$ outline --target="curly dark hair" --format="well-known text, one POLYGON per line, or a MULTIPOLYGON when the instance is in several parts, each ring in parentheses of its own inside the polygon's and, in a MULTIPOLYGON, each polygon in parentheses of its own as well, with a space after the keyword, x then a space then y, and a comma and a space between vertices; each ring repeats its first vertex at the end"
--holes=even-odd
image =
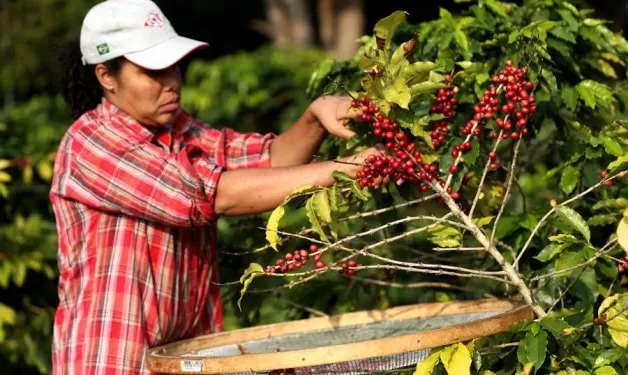
MULTIPOLYGON (((71 40, 59 43, 56 48, 57 72, 58 85, 63 97, 70 108, 73 119, 80 117, 85 112, 95 108, 101 101, 103 94, 103 90, 98 81, 94 71, 95 65, 83 65, 79 41, 76 39, 71 40)), ((112 74, 118 74, 125 60, 122 56, 103 63, 112 74)))

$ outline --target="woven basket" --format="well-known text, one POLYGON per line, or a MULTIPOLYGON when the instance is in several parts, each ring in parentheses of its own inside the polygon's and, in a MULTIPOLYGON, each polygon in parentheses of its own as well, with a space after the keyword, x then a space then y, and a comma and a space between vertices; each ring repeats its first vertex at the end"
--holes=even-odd
POLYGON ((201 336, 153 348, 147 353, 147 364, 151 371, 164 374, 289 374, 359 374, 389 371, 415 365, 429 355, 432 348, 503 332, 520 321, 533 319, 534 315, 530 308, 515 301, 490 299, 482 300, 408 305, 381 310, 363 311, 254 327, 201 336))

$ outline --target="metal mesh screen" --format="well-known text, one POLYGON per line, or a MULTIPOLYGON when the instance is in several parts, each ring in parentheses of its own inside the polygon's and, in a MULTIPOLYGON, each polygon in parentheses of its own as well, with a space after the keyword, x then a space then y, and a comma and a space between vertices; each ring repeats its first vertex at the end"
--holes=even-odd
MULTIPOLYGON (((283 335, 243 342, 238 345, 225 345, 200 350, 183 356, 219 357, 261 353, 284 352, 360 342, 398 336, 455 325, 468 323, 498 315, 501 311, 492 311, 428 317, 416 319, 398 320, 390 320, 373 323, 347 326, 338 328, 283 335)), ((291 369, 278 369, 277 374, 281 372, 297 374, 364 374, 375 372, 389 371, 415 365, 426 358, 430 352, 430 348, 415 351, 397 354, 316 366, 302 367, 291 369)), ((239 372, 228 375, 240 375, 260 374, 264 372, 239 372)))

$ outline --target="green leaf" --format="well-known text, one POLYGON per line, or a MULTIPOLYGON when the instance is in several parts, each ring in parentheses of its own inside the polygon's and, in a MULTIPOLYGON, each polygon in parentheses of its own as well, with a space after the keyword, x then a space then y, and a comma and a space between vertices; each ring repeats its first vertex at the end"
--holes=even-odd
POLYGON ((0 303, 0 326, 3 324, 11 325, 15 324, 15 319, 16 315, 14 310, 10 307, 4 304, 0 303))
POLYGON ((628 308, 628 293, 623 293, 621 294, 615 294, 604 299, 598 310, 598 315, 605 314, 608 320, 607 324, 608 330, 614 342, 619 346, 623 348, 628 348, 628 308), (614 317, 613 320, 609 318, 614 317))
POLYGON ((465 345, 461 343, 457 343, 450 346, 453 350, 444 350, 441 353, 440 359, 449 375, 470 375, 470 371, 472 360, 471 354, 465 345))
POLYGON ((393 33, 396 28, 399 24, 405 20, 406 13, 402 11, 395 11, 388 16, 381 19, 374 25, 374 35, 376 38, 385 41, 383 50, 387 50, 390 44, 393 33))
POLYGON ((430 353, 425 359, 417 363, 416 369, 413 375, 430 375, 440 360, 440 355, 442 350, 438 349, 440 350, 435 350, 430 353))
POLYGON ((591 108, 595 108, 596 104, 595 96, 594 95, 588 87, 580 84, 576 85, 576 89, 578 93, 580 98, 584 101, 585 105, 586 105, 591 108))
POLYGON ((585 221, 580 214, 571 208, 566 206, 560 206, 556 208, 556 212, 563 221, 582 234, 585 239, 590 243, 590 230, 585 221))
POLYGON ((41 160, 43 161, 38 162, 36 166, 39 176, 44 180, 49 182, 52 177, 53 171, 51 162, 50 162, 46 160, 41 160))
POLYGON ((549 33, 557 37, 558 38, 568 42, 571 43, 575 44, 576 43, 576 39, 574 34, 569 30, 560 25, 558 25, 550 30, 549 33))
POLYGON ((266 240, 275 251, 278 251, 277 245, 280 240, 279 234, 277 232, 279 228, 279 223, 285 212, 284 206, 293 199, 297 197, 309 195, 321 190, 321 187, 310 185, 302 185, 293 190, 284 200, 281 205, 277 206, 271 213, 266 226, 266 240))
POLYGON ((336 170, 337 171, 332 172, 332 176, 335 180, 340 181, 346 181, 350 182, 354 181, 354 179, 344 172, 336 170))
POLYGON ((371 195, 367 193, 369 192, 365 192, 364 189, 360 188, 356 180, 352 184, 351 189, 355 196, 359 199, 363 201, 368 201, 371 195))
POLYGON ((546 262, 552 259, 563 251, 572 245, 568 243, 550 243, 540 252, 534 258, 542 262, 546 262))
POLYGON ((327 190, 322 190, 316 193, 315 193, 313 197, 311 198, 314 210, 315 210, 316 216, 326 223, 330 223, 332 220, 331 213, 331 209, 329 201, 329 195, 327 190))
POLYGON ((241 302, 243 298, 246 291, 254 278, 265 273, 263 267, 256 263, 251 263, 244 273, 240 278, 240 282, 243 286, 240 292, 240 296, 237 302, 238 307, 242 312, 241 306, 241 302))
POLYGON ((579 175, 579 170, 571 165, 564 168, 562 173, 560 182, 562 191, 566 194, 570 194, 574 189, 578 183, 579 175))
POLYGON ((503 3, 495 0, 483 0, 484 3, 491 11, 504 18, 508 18, 505 8, 503 3))
POLYGON ((423 93, 435 91, 441 88, 448 87, 444 84, 439 82, 433 82, 427 81, 423 82, 410 86, 410 94, 412 98, 418 95, 423 93))
POLYGON ((454 38, 456 42, 461 49, 463 53, 464 54, 468 53, 469 49, 469 45, 467 37, 463 31, 459 30, 455 30, 454 33, 454 38))
POLYGON ((532 364, 537 371, 539 370, 546 358, 547 344, 547 333, 543 330, 539 330, 536 336, 533 332, 529 331, 519 345, 517 353, 517 357, 520 363, 524 365, 532 364))
POLYGON ((442 20, 450 26, 452 27, 456 27, 455 26, 454 20, 452 15, 448 10, 444 8, 440 8, 439 11, 439 15, 442 20))
POLYGON ((11 177, 7 172, 0 170, 0 183, 4 183, 9 182, 11 181, 11 177))
POLYGON ((472 220, 477 226, 481 228, 486 225, 487 225, 491 222, 494 217, 495 216, 487 216, 489 217, 475 218, 472 220))
MULTIPOLYGON (((583 95, 591 95, 586 99, 582 98, 587 104, 587 100, 592 103, 590 96, 594 97, 594 102, 598 104, 602 104, 607 106, 614 100, 612 92, 610 88, 604 84, 593 80, 584 80, 577 85, 578 92, 582 95, 583 91, 587 93, 583 95)), ((594 103, 591 108, 595 107, 594 103)))
POLYGON ((279 223, 285 212, 284 206, 280 205, 273 210, 267 222, 266 229, 266 239, 270 246, 276 251, 278 251, 277 246, 280 240, 279 234, 278 233, 279 223))
POLYGON ((553 336, 560 340, 564 338, 563 333, 565 329, 571 328, 570 325, 563 320, 559 318, 555 318, 550 316, 545 316, 540 322, 541 326, 547 330, 552 333, 553 336))
POLYGON ((595 215, 591 217, 587 220, 587 224, 591 227, 592 226, 604 226, 614 224, 617 222, 616 217, 612 215, 602 214, 598 214, 600 215, 595 215))
POLYGON ((455 63, 459 66, 464 70, 468 69, 474 65, 475 64, 471 61, 460 61, 455 63))
POLYGON ((460 246, 461 242, 461 235, 460 231, 456 228, 449 226, 440 224, 429 229, 428 231, 432 236, 428 239, 432 242, 441 247, 455 247, 460 246))
POLYGON ((321 223, 320 218, 317 213, 318 204, 314 203, 320 199, 320 198, 315 199, 316 195, 307 200, 306 207, 306 214, 308 218, 312 228, 320 237, 322 241, 328 242, 329 240, 327 236, 322 227, 321 223))
POLYGON ((624 350, 620 349, 610 349, 604 351, 598 355, 593 363, 594 367, 599 367, 608 365, 613 363, 617 361, 622 358, 626 354, 624 350))
POLYGON ((407 85, 405 80, 402 75, 398 75, 394 80, 392 84, 384 88, 384 97, 387 102, 398 104, 401 108, 408 109, 408 106, 411 99, 411 90, 407 85))
POLYGON ((604 366, 596 369, 595 368, 594 375, 618 375, 617 371, 611 366, 604 366))
POLYGON ((617 157, 620 157, 624 155, 623 150, 621 146, 618 142, 613 139, 609 137, 602 137, 601 139, 605 149, 607 153, 617 157))
POLYGON ((408 85, 410 85, 425 81, 429 78, 429 73, 437 67, 437 65, 430 61, 419 61, 414 63, 407 66, 401 73, 403 77, 406 81, 408 85))
POLYGON ((623 155, 616 160, 610 163, 607 168, 612 174, 614 172, 621 167, 626 163, 628 163, 628 155, 623 155))
POLYGON ((557 81, 555 75, 548 69, 544 69, 541 73, 542 76, 544 80, 547 84, 549 88, 551 93, 555 92, 558 90, 557 81))
MULTIPOLYGON (((562 271, 576 266, 587 260, 586 253, 586 248, 583 247, 577 250, 572 250, 562 253, 558 258, 555 263, 554 267, 555 271, 562 271)), ((570 275, 577 270, 574 270, 561 273, 556 277, 565 277, 570 275)))

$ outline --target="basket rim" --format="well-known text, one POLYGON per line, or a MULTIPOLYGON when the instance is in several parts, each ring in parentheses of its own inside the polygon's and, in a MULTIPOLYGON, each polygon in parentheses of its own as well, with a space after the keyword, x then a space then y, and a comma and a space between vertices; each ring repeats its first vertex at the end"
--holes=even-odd
POLYGON ((399 354, 451 344, 503 332, 522 320, 530 320, 534 318, 534 313, 530 307, 518 301, 506 299, 483 299, 479 300, 454 301, 406 305, 378 310, 368 310, 314 318, 262 325, 200 336, 153 347, 147 351, 146 360, 149 370, 160 373, 180 374, 192 372, 200 374, 211 374, 262 371, 267 371, 279 368, 291 368, 315 366, 399 354), (294 333, 305 333, 322 329, 326 329, 391 320, 398 320, 490 311, 500 311, 497 315, 469 322, 402 335, 315 348, 266 353, 245 354, 233 356, 191 356, 192 353, 214 347, 294 333), (185 364, 194 364, 193 369, 183 372, 181 368, 185 364))

